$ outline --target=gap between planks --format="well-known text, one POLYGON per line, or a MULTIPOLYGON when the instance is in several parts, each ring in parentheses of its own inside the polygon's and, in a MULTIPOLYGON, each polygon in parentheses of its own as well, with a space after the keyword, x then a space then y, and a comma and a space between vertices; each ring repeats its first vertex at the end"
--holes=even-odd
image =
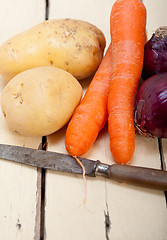
MULTIPOLYGON (((35 233, 34 240, 44 240, 45 238, 45 173, 46 175, 45 169, 37 168, 37 202, 36 209, 37 211, 35 225, 35 233)), ((42 138, 42 142, 39 147, 38 149, 40 149, 44 151, 46 151, 47 147, 47 136, 43 136, 42 138)), ((44 0, 45 2, 45 20, 48 20, 49 14, 49 0, 44 0)))

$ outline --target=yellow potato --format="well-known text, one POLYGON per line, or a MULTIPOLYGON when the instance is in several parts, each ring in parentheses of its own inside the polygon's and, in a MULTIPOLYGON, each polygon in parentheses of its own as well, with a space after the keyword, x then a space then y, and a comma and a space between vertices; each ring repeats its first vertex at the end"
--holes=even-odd
POLYGON ((54 66, 66 70, 79 80, 92 75, 96 70, 102 59, 106 42, 103 33, 95 26, 85 21, 70 19, 58 19, 56 20, 47 20, 26 31, 15 36, 4 43, 0 48, 0 74, 8 81, 16 75, 21 72, 34 67, 43 66, 54 66))
POLYGON ((14 77, 10 82, 8 82, 3 91, 1 97, 1 105, 2 111, 6 119, 8 125, 11 130, 17 132, 22 135, 27 136, 41 136, 48 135, 58 130, 66 124, 69 120, 72 115, 74 110, 79 103, 82 96, 82 88, 79 82, 69 73, 61 69, 54 67, 39 67, 30 69, 23 72, 14 77))

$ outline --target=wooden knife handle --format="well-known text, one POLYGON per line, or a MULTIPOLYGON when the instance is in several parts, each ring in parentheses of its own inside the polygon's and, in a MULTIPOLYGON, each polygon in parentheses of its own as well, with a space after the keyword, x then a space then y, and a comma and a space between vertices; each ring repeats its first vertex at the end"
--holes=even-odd
POLYGON ((139 167, 127 165, 114 164, 110 166, 108 172, 108 177, 118 182, 122 182, 126 183, 140 186, 155 189, 160 190, 167 191, 167 171, 163 170, 152 169, 152 168, 139 167))

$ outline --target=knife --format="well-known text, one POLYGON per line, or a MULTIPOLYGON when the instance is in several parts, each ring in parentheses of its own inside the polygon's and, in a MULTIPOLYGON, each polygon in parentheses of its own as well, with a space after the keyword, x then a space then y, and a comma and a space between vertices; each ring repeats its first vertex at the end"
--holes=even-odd
MULTIPOLYGON (((126 183, 139 186, 160 190, 167 191, 167 171, 149 168, 142 167, 138 167, 130 165, 113 164, 111 165, 105 164, 96 159, 96 161, 83 158, 79 157, 79 159, 85 167, 85 174, 91 177, 95 177, 99 175, 119 182, 126 183)), ((81 166, 77 162, 71 155, 54 152, 48 151, 38 150, 31 148, 21 147, 12 145, 0 144, 0 158, 3 159, 40 168, 76 174, 83 174, 81 166)))

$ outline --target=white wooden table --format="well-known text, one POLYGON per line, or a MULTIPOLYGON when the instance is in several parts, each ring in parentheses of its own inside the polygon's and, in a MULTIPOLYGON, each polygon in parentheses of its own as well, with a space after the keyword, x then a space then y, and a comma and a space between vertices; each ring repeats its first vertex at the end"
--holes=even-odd
MULTIPOLYGON (((165 193, 158 191, 145 189, 141 188, 113 182, 113 181, 100 178, 92 179, 87 178, 87 199, 86 206, 82 204, 84 197, 84 186, 82 176, 78 176, 66 174, 62 174, 51 171, 46 171, 44 176, 46 181, 42 183, 42 175, 41 170, 9 162, 0 159, 0 240, 39 240, 40 238, 44 240, 63 240, 67 239, 74 240, 143 240, 167 240, 167 214, 165 193), (41 194, 45 197, 41 201, 41 194), (45 191, 43 195, 43 187, 45 191)), ((0 29, 1 33, 0 44, 12 36, 29 28, 44 20, 47 16, 46 11, 46 4, 45 0, 1 0, 0 15, 0 29)), ((74 18, 88 21, 100 28, 104 32, 107 42, 107 47, 110 41, 109 26, 109 21, 110 13, 114 0, 50 0, 48 18, 74 18)), ((150 139, 136 135, 136 148, 131 165, 151 167, 159 169, 167 163, 167 140, 162 140, 161 153, 160 157, 158 139, 150 139)), ((167 25, 167 0, 143 0, 147 10, 147 32, 149 38, 154 30, 161 25, 167 25)), ((28 138, 22 137, 9 131, 1 111, 0 112, 0 143, 38 148, 43 138, 28 138)), ((91 149, 84 157, 94 159, 98 159, 110 164, 114 163, 109 148, 109 138, 106 126, 100 134, 97 140, 91 149)), ((65 127, 58 132, 47 137, 48 146, 47 150, 56 151, 66 153, 64 145, 64 141, 65 127)), ((0 81, 0 93, 6 83, 1 76, 0 81)), ((85 89, 87 87, 87 83, 82 82, 85 89)))

